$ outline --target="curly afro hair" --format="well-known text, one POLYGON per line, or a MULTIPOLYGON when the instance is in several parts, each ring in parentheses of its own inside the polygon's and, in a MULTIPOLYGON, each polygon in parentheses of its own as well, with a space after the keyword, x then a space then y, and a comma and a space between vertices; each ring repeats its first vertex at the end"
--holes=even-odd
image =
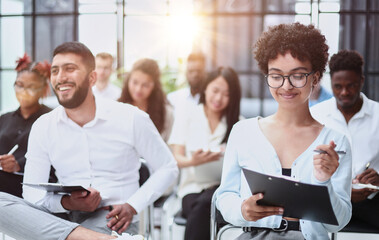
POLYGON ((312 66, 312 70, 320 73, 320 78, 323 76, 328 59, 328 47, 325 36, 321 34, 320 30, 316 29, 313 25, 305 25, 298 23, 286 24, 282 24, 270 27, 267 31, 262 34, 256 43, 254 53, 259 67, 264 74, 268 74, 268 61, 276 58, 279 54, 283 55, 289 51, 293 57, 303 61, 309 60, 312 66))
POLYGON ((338 53, 333 55, 329 61, 330 75, 333 76, 334 72, 340 71, 343 70, 350 70, 355 72, 360 76, 362 76, 363 72, 362 68, 363 68, 364 61, 363 58, 357 51, 353 50, 340 50, 338 53))

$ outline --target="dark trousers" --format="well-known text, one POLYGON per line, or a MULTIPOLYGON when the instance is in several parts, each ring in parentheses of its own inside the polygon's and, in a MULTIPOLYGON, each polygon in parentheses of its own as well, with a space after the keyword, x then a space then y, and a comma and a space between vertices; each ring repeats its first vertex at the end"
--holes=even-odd
POLYGON ((212 196, 218 186, 215 186, 210 188, 206 189, 199 193, 189 194, 184 197, 182 201, 182 211, 183 217, 187 219, 186 227, 185 232, 185 240, 210 240, 210 212, 212 196))
POLYGON ((22 187, 21 183, 23 182, 23 176, 14 174, 12 173, 5 172, 1 170, 0 171, 0 190, 1 192, 5 192, 21 198, 22 198, 22 187))
POLYGON ((372 199, 367 199, 363 201, 355 203, 352 203, 352 217, 359 220, 367 223, 378 228, 379 230, 379 193, 372 199))

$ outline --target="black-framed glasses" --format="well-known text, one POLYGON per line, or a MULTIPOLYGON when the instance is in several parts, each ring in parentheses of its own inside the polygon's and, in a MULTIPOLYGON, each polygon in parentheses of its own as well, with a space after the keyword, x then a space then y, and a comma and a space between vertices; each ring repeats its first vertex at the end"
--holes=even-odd
POLYGON ((265 75, 266 81, 269 87, 274 88, 279 88, 283 86, 285 79, 286 78, 287 78, 292 87, 299 88, 301 88, 305 86, 307 82, 308 76, 314 73, 314 71, 312 71, 308 73, 294 73, 286 76, 279 74, 274 73, 265 75))

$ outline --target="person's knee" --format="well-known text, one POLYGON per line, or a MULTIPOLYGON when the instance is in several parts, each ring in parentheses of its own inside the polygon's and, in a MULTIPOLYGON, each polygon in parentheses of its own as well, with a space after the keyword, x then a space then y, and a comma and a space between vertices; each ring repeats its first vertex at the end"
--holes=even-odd
POLYGON ((8 205, 8 204, 16 201, 17 199, 18 198, 10 194, 4 192, 0 192, 0 206, 2 207, 8 205))

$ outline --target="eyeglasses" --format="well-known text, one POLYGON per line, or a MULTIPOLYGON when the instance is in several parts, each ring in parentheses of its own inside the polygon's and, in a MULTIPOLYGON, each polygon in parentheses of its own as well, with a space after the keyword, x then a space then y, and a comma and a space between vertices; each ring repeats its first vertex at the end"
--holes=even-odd
POLYGON ((265 75, 266 81, 269 87, 274 88, 279 88, 283 86, 286 77, 287 78, 290 84, 290 85, 296 88, 301 88, 305 86, 307 82, 308 76, 314 73, 314 71, 307 73, 294 73, 286 76, 279 74, 271 74, 265 75))
POLYGON ((38 88, 33 87, 35 86, 26 87, 22 85, 24 84, 17 82, 14 83, 14 88, 16 92, 20 92, 25 91, 30 95, 35 95, 44 88, 43 86, 38 88))

